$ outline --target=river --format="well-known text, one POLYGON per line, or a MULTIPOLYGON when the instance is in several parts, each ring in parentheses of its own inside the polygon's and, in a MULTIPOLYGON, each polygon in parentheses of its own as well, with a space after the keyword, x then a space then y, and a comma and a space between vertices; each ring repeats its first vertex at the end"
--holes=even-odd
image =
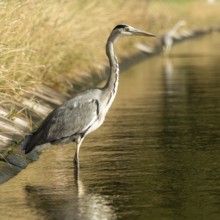
POLYGON ((81 167, 78 176, 74 175, 72 159, 76 146, 72 144, 56 146, 44 150, 39 160, 31 164, 12 179, 0 186, 0 219, 4 220, 49 219, 81 219, 85 220, 116 219, 148 219, 152 220, 189 219, 220 219, 220 57, 220 36, 217 32, 209 35, 189 41, 184 41, 173 48, 171 57, 156 56, 137 64, 121 74, 119 85, 119 91, 102 127, 88 136, 83 143, 80 151, 81 167))

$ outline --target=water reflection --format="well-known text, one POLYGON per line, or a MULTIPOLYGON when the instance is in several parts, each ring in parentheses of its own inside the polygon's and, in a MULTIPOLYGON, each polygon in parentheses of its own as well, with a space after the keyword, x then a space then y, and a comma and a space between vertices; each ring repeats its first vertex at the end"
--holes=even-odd
POLYGON ((173 73, 174 69, 173 71, 173 65, 171 59, 169 57, 165 57, 163 61, 162 71, 164 74, 164 78, 166 79, 164 79, 166 90, 168 93, 172 93, 173 91, 172 81, 173 73))
POLYGON ((93 220, 98 219, 115 219, 116 217, 114 211, 107 200, 103 197, 94 193, 88 193, 84 186, 83 181, 81 180, 78 172, 74 172, 73 177, 74 181, 70 182, 66 185, 56 186, 58 185, 48 186, 41 186, 27 185, 24 187, 26 202, 31 210, 32 213, 38 213, 38 216, 44 217, 46 219, 89 219, 93 220))

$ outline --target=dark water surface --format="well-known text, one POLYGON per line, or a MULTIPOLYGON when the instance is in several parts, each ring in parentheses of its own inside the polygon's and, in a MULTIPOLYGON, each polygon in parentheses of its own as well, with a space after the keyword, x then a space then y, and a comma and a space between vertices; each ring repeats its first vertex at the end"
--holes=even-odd
POLYGON ((29 166, 14 178, 0 186, 0 219, 33 219, 81 219, 85 220, 120 219, 148 219, 152 220, 165 219, 220 219, 220 49, 220 34, 213 34, 188 42, 184 42, 173 48, 173 54, 171 58, 155 57, 137 65, 121 75, 118 94, 103 126, 85 139, 80 152, 81 164, 80 175, 78 179, 74 178, 72 158, 75 149, 71 144, 63 146, 54 146, 44 151, 39 160, 29 166))

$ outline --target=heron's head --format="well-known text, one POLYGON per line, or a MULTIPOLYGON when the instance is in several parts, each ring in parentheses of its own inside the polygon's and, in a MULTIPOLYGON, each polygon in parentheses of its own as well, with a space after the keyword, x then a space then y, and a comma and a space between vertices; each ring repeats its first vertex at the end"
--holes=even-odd
POLYGON ((151 33, 140 30, 125 24, 120 24, 118 25, 113 29, 112 33, 116 34, 118 36, 129 36, 136 35, 140 36, 155 37, 155 35, 151 33))

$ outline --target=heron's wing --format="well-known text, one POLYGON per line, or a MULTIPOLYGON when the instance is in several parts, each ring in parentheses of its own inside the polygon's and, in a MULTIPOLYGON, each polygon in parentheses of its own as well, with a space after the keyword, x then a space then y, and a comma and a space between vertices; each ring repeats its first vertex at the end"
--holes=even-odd
POLYGON ((85 132, 93 123, 93 122, 97 120, 99 112, 99 104, 98 100, 94 99, 88 100, 82 100, 79 102, 76 100, 71 100, 65 103, 51 112, 39 128, 35 133, 41 133, 40 136, 48 142, 57 140, 77 134, 85 132))

